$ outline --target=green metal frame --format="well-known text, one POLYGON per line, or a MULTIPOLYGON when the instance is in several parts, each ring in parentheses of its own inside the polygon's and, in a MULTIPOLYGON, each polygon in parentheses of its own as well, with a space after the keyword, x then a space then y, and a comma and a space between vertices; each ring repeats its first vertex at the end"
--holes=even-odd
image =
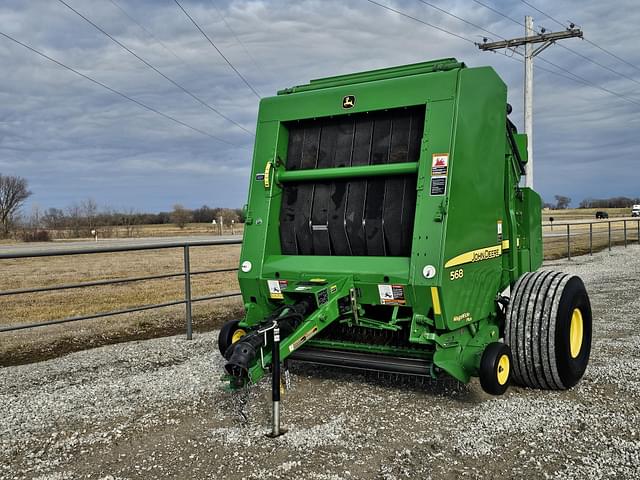
MULTIPOLYGON (((299 343, 311 330, 318 333, 335 320, 353 321, 353 312, 340 314, 336 302, 356 290, 358 305, 379 305, 378 284, 404 285, 406 305, 413 313, 405 323, 389 323, 389 328, 409 328, 413 354, 431 358, 436 367, 464 382, 478 373, 480 357, 487 344, 498 340, 501 321, 496 302, 497 296, 523 273, 540 267, 542 256, 539 195, 528 189, 519 187, 521 162, 526 162, 526 136, 516 134, 510 143, 507 132, 506 104, 507 88, 490 67, 470 68, 452 58, 437 61, 322 79, 279 92, 279 96, 263 99, 260 104, 243 243, 240 262, 250 262, 252 269, 238 273, 246 314, 241 326, 252 329, 283 302, 294 303, 299 293, 284 288, 282 300, 270 298, 267 280, 285 280, 291 285, 321 277, 332 287, 328 302, 316 309, 292 335, 282 341, 281 359, 303 344, 326 346, 328 342, 314 339, 299 343), (417 201, 410 257, 347 257, 282 255, 278 227, 283 183, 409 174, 417 175, 417 201), (287 122, 412 106, 425 105, 426 113, 419 162, 324 169, 285 171, 288 139, 287 122), (431 195, 432 155, 448 154, 449 163, 445 195, 431 195), (352 94, 358 99, 353 108, 344 110, 341 99, 352 94), (435 267, 434 277, 424 277, 423 268, 429 265, 435 267)), ((332 348, 372 351, 382 354, 399 353, 393 349, 333 341, 332 348)), ((270 355, 267 351, 250 370, 250 380, 257 381, 270 361, 270 355)), ((384 328, 374 320, 368 324, 363 317, 362 328, 384 328)))

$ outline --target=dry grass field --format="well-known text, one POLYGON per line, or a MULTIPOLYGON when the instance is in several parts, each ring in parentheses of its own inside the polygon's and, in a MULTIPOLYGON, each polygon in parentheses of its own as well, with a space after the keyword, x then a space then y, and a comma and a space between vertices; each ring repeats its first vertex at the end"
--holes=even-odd
POLYGON ((556 222, 562 222, 568 220, 594 220, 596 211, 604 211, 608 213, 610 219, 622 217, 629 217, 631 214, 631 207, 627 208, 610 208, 574 209, 554 210, 544 209, 542 213, 543 222, 548 222, 550 217, 553 217, 556 222))
MULTIPOLYGON (((105 318, 0 334, 0 366, 27 362, 52 357, 61 353, 109 343, 174 334, 185 331, 185 306, 176 306, 105 318)), ((137 252, 10 260, 2 260, 2 274, 0 278, 0 291, 110 279, 182 272, 183 258, 181 249, 168 249, 137 252)), ((184 277, 175 278, 15 296, 0 296, 0 325, 29 323, 116 310, 148 304, 184 299, 184 277)), ((242 305, 238 296, 227 299, 201 302, 193 305, 194 332, 216 329, 227 319, 241 315, 242 305)), ((237 267, 240 249, 239 245, 228 246, 196 247, 190 249, 192 271, 237 267)), ((196 297, 238 290, 235 272, 196 275, 192 279, 192 297, 196 297)))
MULTIPOLYGON (((181 228, 173 224, 143 225, 137 226, 128 230, 123 227, 114 227, 111 236, 115 238, 138 237, 155 237, 178 236, 211 235, 221 234, 219 226, 205 223, 190 223, 181 228)), ((243 224, 234 224, 233 228, 229 225, 225 225, 222 230, 222 235, 238 234, 242 234, 243 230, 243 224)))
MULTIPOLYGON (((183 333, 185 329, 184 305, 178 305, 161 309, 21 331, 13 333, 0 333, 0 366, 30 362, 53 357, 63 353, 111 343, 183 333)), ((0 291, 109 279, 181 272, 183 267, 180 249, 11 260, 1 260, 0 291)), ((182 277, 175 278, 16 296, 0 296, 0 325, 21 324, 123 309, 148 304, 179 300, 184 297, 184 282, 182 277)), ((208 331, 220 327, 225 320, 242 316, 242 305, 239 297, 193 304, 194 332, 208 331)), ((240 246, 228 246, 197 247, 191 249, 191 271, 238 266, 240 246)), ((194 276, 192 282, 193 297, 238 290, 235 272, 194 276)), ((566 226, 556 225, 561 221, 555 211, 556 219, 552 228, 544 218, 544 247, 545 259, 567 257, 566 226)), ((589 226, 575 223, 570 226, 572 256, 589 253, 589 226)), ((608 223, 602 222, 593 225, 593 252, 606 249, 609 242, 608 223)), ((624 244, 624 225, 621 220, 612 224, 611 245, 624 244)), ((636 219, 627 221, 627 243, 638 243, 639 223, 636 219)), ((152 236, 175 235, 168 225, 155 231, 150 226, 145 232, 152 236)), ((582 221, 567 212, 562 220, 582 221)), ((182 232, 194 233, 186 227, 182 232)))
MULTIPOLYGON (((98 239, 118 238, 171 237, 209 235, 230 235, 235 234, 240 236, 243 232, 243 224, 225 225, 221 230, 219 225, 214 225, 206 223, 190 223, 181 228, 173 224, 141 225, 137 225, 129 227, 97 227, 98 239)), ((76 237, 69 231, 65 230, 49 230, 51 240, 62 240, 66 241, 83 240, 90 238, 86 236, 76 237)), ((8 238, 4 239, 0 238, 0 245, 22 243, 17 238, 8 238)))
MULTIPOLYGON (((570 224, 569 229, 570 247, 572 256, 587 254, 591 251, 596 252, 608 248, 610 242, 612 246, 625 244, 625 237, 627 244, 638 243, 640 236, 640 219, 620 219, 610 216, 610 228, 607 221, 595 221, 594 219, 562 220, 570 224), (578 222, 596 222, 591 225, 578 222), (609 234, 611 239, 609 243, 609 234)), ((567 225, 557 225, 561 221, 556 219, 551 226, 548 221, 543 222, 543 232, 544 254, 545 259, 555 259, 567 256, 568 249, 567 238, 567 225)))

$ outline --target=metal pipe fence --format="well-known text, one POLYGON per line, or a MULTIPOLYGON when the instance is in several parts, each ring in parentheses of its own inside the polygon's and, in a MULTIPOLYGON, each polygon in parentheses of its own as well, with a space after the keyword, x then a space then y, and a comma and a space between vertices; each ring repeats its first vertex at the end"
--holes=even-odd
MULTIPOLYGON (((132 246, 123 246, 53 249, 38 251, 28 251, 0 254, 0 260, 19 259, 143 251, 148 250, 182 249, 184 269, 179 272, 72 283, 53 286, 13 289, 0 291, 0 297, 68 290, 184 277, 184 298, 161 303, 141 305, 134 307, 32 323, 0 326, 0 333, 101 318, 179 305, 185 306, 186 339, 192 339, 192 307, 194 303, 239 296, 240 292, 219 293, 193 298, 192 293, 192 276, 238 271, 237 268, 223 268, 191 271, 190 250, 198 247, 232 245, 242 244, 242 240, 226 240, 182 242, 160 243, 132 246)), ((623 244, 626 248, 632 240, 640 244, 640 219, 622 219, 561 223, 543 222, 543 236, 546 258, 566 257, 569 261, 573 255, 588 253, 592 255, 596 248, 611 250, 613 244, 623 244), (635 224, 635 237, 630 234, 629 224, 635 224), (596 241, 606 235, 607 240, 603 243, 596 241), (566 242, 565 249, 560 246, 562 242, 566 242)))
POLYGON ((79 248, 53 249, 38 251, 28 251, 0 254, 0 260, 69 256, 142 251, 149 250, 182 249, 183 263, 184 267, 183 271, 170 273, 74 283, 52 286, 16 289, 0 291, 0 297, 21 295, 26 294, 59 291, 148 281, 153 280, 184 277, 184 298, 161 303, 140 305, 139 306, 91 314, 24 324, 0 326, 0 333, 101 318, 179 305, 185 305, 186 338, 192 340, 192 307, 193 303, 233 297, 241 295, 236 291, 209 295, 193 298, 191 290, 191 281, 193 276, 237 271, 237 268, 223 268, 191 271, 190 249, 199 247, 231 245, 242 244, 241 239, 236 240, 224 240, 158 243, 133 246, 122 246, 79 248))
POLYGON ((613 245, 622 245, 626 248, 631 243, 640 243, 640 218, 622 218, 618 219, 587 221, 574 221, 559 223, 549 222, 543 223, 543 238, 545 258, 551 258, 566 257, 569 261, 574 255, 586 254, 593 255, 594 251, 607 249, 611 251, 613 245), (560 246, 563 242, 565 244, 564 248, 560 246))

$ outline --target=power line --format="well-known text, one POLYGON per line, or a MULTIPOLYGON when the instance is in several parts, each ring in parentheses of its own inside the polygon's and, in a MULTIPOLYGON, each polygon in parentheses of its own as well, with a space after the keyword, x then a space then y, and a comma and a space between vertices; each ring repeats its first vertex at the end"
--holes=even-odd
MULTIPOLYGON (((538 58, 543 61, 552 65, 562 70, 579 79, 582 83, 604 91, 635 104, 639 104, 635 100, 622 94, 620 94, 607 88, 600 86, 580 76, 541 57, 538 58)), ((558 45, 563 48, 580 57, 600 67, 610 71, 617 75, 630 80, 636 83, 640 83, 631 77, 630 77, 602 64, 570 48, 563 45, 558 45)), ((524 27, 524 24, 501 12, 477 0, 472 0, 476 3, 513 22, 524 27)), ((533 7, 541 13, 557 22, 557 21, 545 13, 533 7)), ((530 5, 527 1, 523 3, 530 5)))
MULTIPOLYGON (((558 68, 573 76, 565 75, 561 73, 536 65, 535 68, 540 70, 572 81, 576 81, 585 85, 595 86, 596 88, 600 88, 600 87, 585 80, 566 69, 563 68, 541 57, 540 58, 541 60, 558 68)), ((476 24, 449 12, 437 6, 423 0, 417 0, 443 13, 459 20, 465 23, 504 40, 506 40, 504 36, 488 30, 476 24)), ((602 90, 626 99, 628 98, 606 89, 602 90)), ((522 59, 507 55, 507 57, 522 63, 524 63, 522 59)), ((493 11, 511 20, 516 21, 496 10, 493 11)), ((476 2, 490 9, 492 8, 489 7, 480 2, 476 2)), ((525 3, 529 4, 523 0, 521 0, 525 3)), ((633 102, 630 98, 629 100, 633 102)))
MULTIPOLYGON (((640 71, 640 67, 633 64, 623 58, 608 50, 604 48, 592 41, 588 39, 584 38, 586 42, 621 62, 635 69, 640 71)), ((566 24, 564 24, 553 17, 547 13, 536 7, 530 3, 524 0, 521 0, 524 4, 532 8, 546 17, 550 19, 556 23, 566 29, 566 24)))
POLYGON ((602 47, 594 42, 589 40, 590 39, 585 38, 584 40, 588 43, 606 53, 616 59, 635 69, 636 70, 640 71, 640 67, 631 63, 617 55, 606 49, 602 47))
POLYGON ((115 7, 125 16, 132 22, 136 24, 139 28, 164 49, 172 55, 181 62, 186 65, 186 62, 175 51, 170 48, 163 42, 157 38, 154 34, 131 15, 120 5, 114 0, 107 0, 115 7))
POLYGON ((588 61, 600 67, 621 77, 629 80, 635 83, 640 85, 640 81, 636 80, 633 78, 601 63, 594 60, 587 56, 567 47, 560 45, 561 46, 575 55, 588 61))
POLYGON ((260 95, 256 90, 247 80, 236 68, 222 52, 211 39, 198 24, 189 14, 183 7, 178 0, 173 0, 193 24, 208 41, 220 55, 230 67, 255 95, 259 100, 261 97, 260 95))
POLYGON ((27 44, 20 41, 6 33, 0 31, 0 35, 42 57, 46 59, 107 90, 127 100, 132 102, 145 109, 187 128, 225 144, 233 146, 238 146, 211 134, 177 119, 170 115, 156 109, 123 93, 87 75, 82 73, 75 69, 55 59, 27 44))
POLYGON ((132 55, 141 62, 153 70, 175 86, 194 99, 202 105, 206 107, 221 117, 235 125, 247 133, 253 136, 253 133, 234 120, 228 117, 177 82, 165 74, 114 37, 77 10, 75 9, 63 0, 59 0, 57 1, 65 6, 99 31, 123 49, 132 55))
MULTIPOLYGON (((569 70, 546 59, 542 57, 537 57, 542 61, 555 67, 567 73, 573 77, 576 77, 571 79, 578 82, 598 89, 635 104, 640 106, 640 102, 632 98, 609 89, 601 86, 589 80, 574 73, 569 70)), ((570 78, 563 75, 562 76, 566 78, 570 78)), ((550 73, 556 73, 555 71, 550 73)))
MULTIPOLYGON (((640 85, 640 81, 635 80, 635 79, 601 63, 566 46, 560 45, 562 47, 575 55, 596 65, 603 69, 604 69, 621 77, 629 80, 640 85)), ((561 26, 566 29, 566 25, 556 19, 547 13, 534 6, 525 0, 521 0, 521 2, 530 7, 561 26)), ((588 43, 602 50, 627 64, 637 69, 639 69, 628 62, 597 45, 593 42, 588 40, 588 43)))
POLYGON ((443 28, 424 21, 415 17, 395 9, 372 0, 367 0, 368 2, 400 15, 418 22, 422 24, 430 27, 475 45, 477 43, 472 40, 463 36, 450 31, 443 28))
MULTIPOLYGON (((582 58, 587 61, 621 77, 636 83, 640 84, 640 81, 635 80, 635 79, 601 63, 568 47, 559 44, 561 47, 577 56, 582 58)), ((472 0, 475 2, 503 17, 506 18, 519 25, 524 26, 524 24, 477 0, 472 0)), ((553 17, 541 10, 535 7, 525 0, 520 0, 525 4, 529 6, 543 15, 557 23, 566 29, 566 26, 553 17)), ((588 39, 587 42, 606 52, 633 67, 640 70, 639 68, 602 48, 588 39)))
POLYGON ((487 9, 488 9, 501 16, 525 28, 526 28, 525 24, 520 22, 509 16, 501 12, 490 6, 483 3, 478 0, 472 0, 476 3, 482 6, 487 9))
POLYGON ((566 28, 566 24, 563 23, 559 21, 550 15, 544 12, 528 2, 524 0, 521 0, 521 2, 540 13, 551 20, 559 25, 564 28, 566 28))
MULTIPOLYGON (((537 57, 542 61, 555 67, 569 74, 570 76, 536 65, 535 68, 542 71, 595 88, 635 104, 640 104, 633 99, 598 85, 584 78, 579 76, 568 70, 542 57, 537 57)), ((421 20, 408 14, 371 0, 366 0, 372 3, 395 13, 446 33, 471 43, 476 44, 472 40, 421 20)), ((508 16, 476 0, 472 0, 494 12, 521 25, 524 25, 508 16)), ((518 58, 508 55, 504 52, 500 52, 494 51, 494 53, 500 53, 509 58, 522 63, 524 62, 518 58)), ((466 21, 460 18, 461 21, 466 21)))
POLYGON ((450 12, 424 0, 417 0, 420 2, 449 16, 461 21, 482 31, 491 35, 504 39, 501 35, 488 30, 476 24, 458 16, 450 12))
POLYGON ((229 23, 225 17, 222 12, 215 3, 215 0, 210 0, 211 4, 218 14, 223 21, 225 25, 230 32, 238 43, 243 49, 252 62, 255 68, 264 76, 262 69, 257 62, 253 56, 242 41, 238 36, 229 23))

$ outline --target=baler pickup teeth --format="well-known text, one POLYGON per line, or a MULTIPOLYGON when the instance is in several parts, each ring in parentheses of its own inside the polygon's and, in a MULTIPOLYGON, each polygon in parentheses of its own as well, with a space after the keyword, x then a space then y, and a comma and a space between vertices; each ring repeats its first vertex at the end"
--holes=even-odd
POLYGON ((417 376, 432 376, 432 362, 424 358, 395 357, 384 355, 358 352, 334 350, 311 347, 306 347, 293 353, 289 358, 293 360, 324 365, 355 369, 399 374, 417 376))

